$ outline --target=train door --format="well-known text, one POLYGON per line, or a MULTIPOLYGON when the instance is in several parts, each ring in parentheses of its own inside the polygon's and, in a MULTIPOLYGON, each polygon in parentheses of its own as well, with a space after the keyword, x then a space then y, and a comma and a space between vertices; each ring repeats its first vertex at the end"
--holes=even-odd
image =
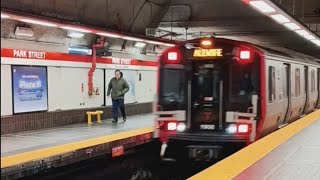
POLYGON ((208 61, 194 61, 192 67, 192 89, 191 98, 192 96, 191 105, 192 129, 197 130, 210 130, 219 129, 222 124, 220 115, 222 115, 220 105, 221 107, 220 101, 222 104, 222 90, 223 86, 222 73, 223 72, 221 68, 218 64, 208 61))
POLYGON ((309 103, 309 71, 308 73, 309 69, 306 65, 304 68, 304 91, 305 91, 304 95, 305 103, 304 108, 301 114, 305 114, 308 109, 309 103))
POLYGON ((320 108, 320 68, 318 68, 318 74, 317 72, 318 76, 317 79, 318 93, 318 100, 317 107, 320 108))
POLYGON ((291 93, 290 95, 291 89, 291 78, 290 76, 291 68, 289 64, 284 64, 284 70, 282 72, 283 80, 282 85, 283 83, 283 100, 285 116, 284 117, 283 124, 284 124, 288 123, 288 119, 289 119, 288 115, 291 110, 291 93))

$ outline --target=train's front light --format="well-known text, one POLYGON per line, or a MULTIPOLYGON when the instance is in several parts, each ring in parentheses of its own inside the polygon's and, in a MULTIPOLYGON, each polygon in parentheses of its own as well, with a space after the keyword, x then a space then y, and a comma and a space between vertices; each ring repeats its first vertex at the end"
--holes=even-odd
POLYGON ((233 134, 237 132, 237 125, 234 124, 230 124, 226 130, 229 134, 233 134))
POLYGON ((179 123, 177 126, 177 131, 181 132, 185 131, 186 127, 186 124, 184 123, 179 123))

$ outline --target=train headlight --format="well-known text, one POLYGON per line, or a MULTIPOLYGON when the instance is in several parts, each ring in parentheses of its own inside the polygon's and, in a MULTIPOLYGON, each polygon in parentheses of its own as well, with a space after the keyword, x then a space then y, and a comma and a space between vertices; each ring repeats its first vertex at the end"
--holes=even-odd
POLYGON ((237 132, 237 125, 234 124, 230 124, 226 130, 229 134, 233 134, 237 132))
POLYGON ((177 131, 181 132, 185 131, 186 127, 186 124, 184 123, 179 123, 177 126, 177 131))

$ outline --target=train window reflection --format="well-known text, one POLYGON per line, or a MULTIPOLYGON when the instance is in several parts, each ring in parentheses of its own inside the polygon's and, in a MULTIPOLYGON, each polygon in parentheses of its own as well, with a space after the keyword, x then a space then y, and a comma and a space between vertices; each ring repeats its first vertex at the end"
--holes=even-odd
POLYGON ((251 65, 241 66, 243 65, 233 64, 235 65, 231 65, 231 69, 230 72, 231 76, 230 81, 230 96, 231 100, 236 101, 249 101, 251 97, 251 95, 253 95, 257 94, 258 90, 258 85, 257 80, 258 76, 256 71, 251 65))

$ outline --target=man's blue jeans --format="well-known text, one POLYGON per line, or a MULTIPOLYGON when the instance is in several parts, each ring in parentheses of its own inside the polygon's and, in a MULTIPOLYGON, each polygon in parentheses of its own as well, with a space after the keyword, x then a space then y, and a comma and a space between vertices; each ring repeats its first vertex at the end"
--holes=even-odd
POLYGON ((112 99, 112 110, 113 118, 114 120, 118 120, 118 107, 119 107, 123 118, 126 118, 125 110, 124 105, 124 99, 115 99, 117 100, 112 99))

